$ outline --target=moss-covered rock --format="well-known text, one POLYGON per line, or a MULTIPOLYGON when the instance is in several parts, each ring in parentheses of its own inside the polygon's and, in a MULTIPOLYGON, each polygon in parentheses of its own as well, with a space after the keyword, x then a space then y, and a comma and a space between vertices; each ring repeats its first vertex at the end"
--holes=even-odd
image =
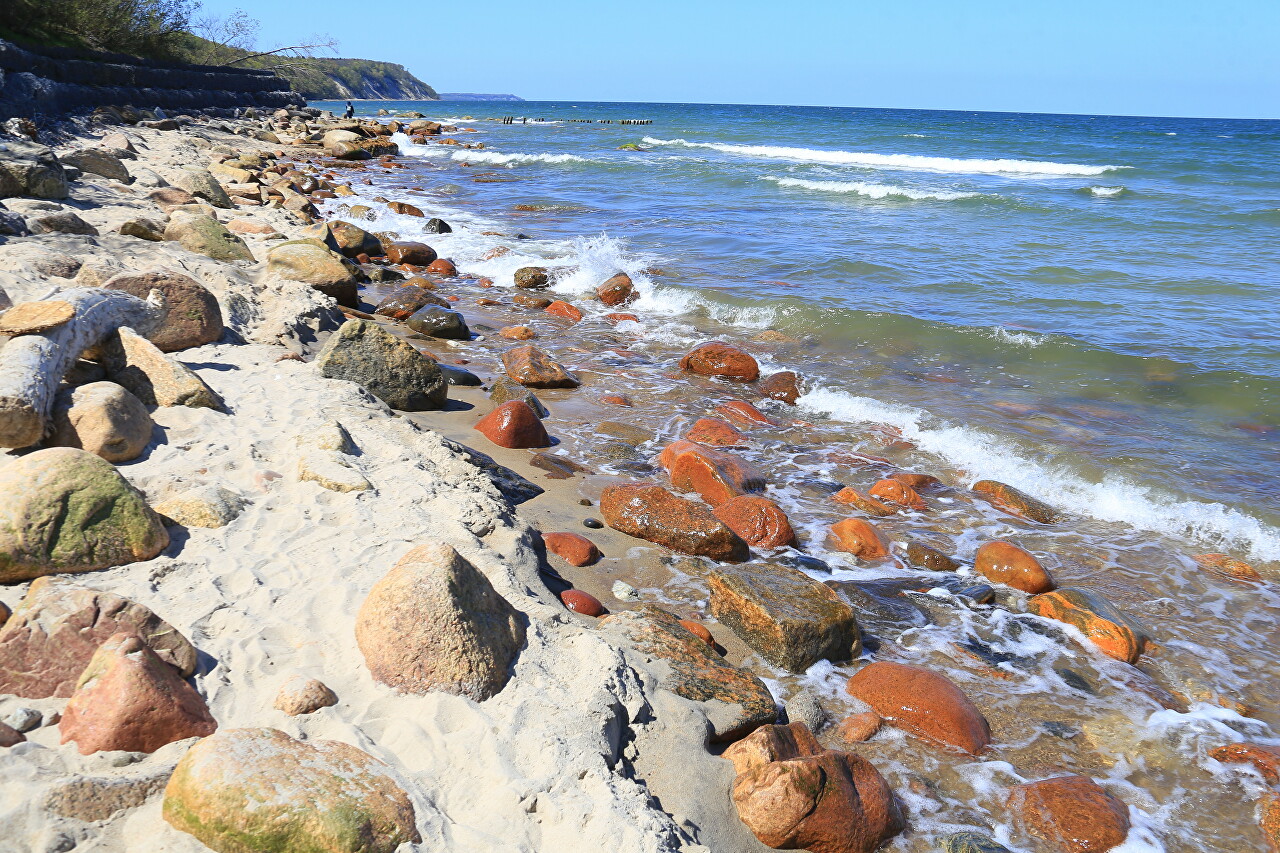
POLYGON ((219 261, 255 261, 254 257, 243 241, 210 216, 176 210, 164 233, 165 240, 178 242, 182 247, 194 253, 203 255, 219 261))
POLYGON ((83 572, 150 559, 166 547, 170 539, 159 517, 142 496, 110 463, 84 450, 59 447, 36 451, 10 464, 0 472, 0 583, 10 583, 52 574, 83 572))
POLYGON ((402 842, 420 842, 412 804, 383 763, 359 749, 340 742, 321 740, 301 742, 274 728, 230 729, 200 740, 182 757, 169 781, 164 794, 163 817, 171 826, 190 834, 217 853, 393 853, 402 842))

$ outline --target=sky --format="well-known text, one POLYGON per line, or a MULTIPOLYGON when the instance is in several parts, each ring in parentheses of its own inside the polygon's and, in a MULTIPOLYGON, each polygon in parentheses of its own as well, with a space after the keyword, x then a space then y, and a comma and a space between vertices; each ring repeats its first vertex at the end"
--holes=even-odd
POLYGON ((749 0, 647 0, 620 3, 583 0, 484 0, 466 3, 428 3, 423 0, 364 0, 356 7, 346 0, 253 0, 202 0, 205 13, 223 14, 242 7, 263 23, 259 45, 273 48, 316 33, 336 37, 342 56, 398 62, 440 92, 514 93, 528 100, 630 101, 820 105, 1132 115, 1280 118, 1280 0, 923 0, 788 2, 749 0))

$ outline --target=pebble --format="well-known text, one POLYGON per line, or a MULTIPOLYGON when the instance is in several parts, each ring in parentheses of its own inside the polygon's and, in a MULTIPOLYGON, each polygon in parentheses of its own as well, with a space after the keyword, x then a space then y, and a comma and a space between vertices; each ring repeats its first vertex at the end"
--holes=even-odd
POLYGON ((602 529, 604 525, 598 520, 594 518, 588 518, 583 521, 584 526, 590 529, 602 529))
POLYGON ((28 707, 18 707, 4 716, 3 722, 19 732, 24 733, 31 731, 40 725, 43 718, 41 712, 28 707))
POLYGON ((638 600, 640 596, 637 589, 624 581, 618 580, 613 583, 611 592, 617 600, 624 601, 631 601, 638 600))

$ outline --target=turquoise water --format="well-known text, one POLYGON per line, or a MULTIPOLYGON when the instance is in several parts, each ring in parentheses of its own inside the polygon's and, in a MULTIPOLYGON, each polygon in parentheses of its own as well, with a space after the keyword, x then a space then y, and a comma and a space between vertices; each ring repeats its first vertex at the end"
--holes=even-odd
MULTIPOLYGON (((1276 333, 1280 274, 1280 122, 1036 115, 802 107, 571 103, 399 103, 361 104, 361 111, 412 109, 480 131, 457 137, 485 150, 402 146, 432 169, 419 180, 446 205, 514 224, 536 239, 636 269, 659 269, 644 282, 650 311, 699 316, 745 332, 767 328, 816 339, 809 363, 793 364, 809 381, 803 407, 829 417, 891 423, 920 445, 978 476, 996 476, 1078 512, 1176 535, 1257 561, 1280 561, 1280 361, 1276 333), (463 164, 510 180, 475 184, 434 170, 463 164), (569 123, 568 119, 652 119, 646 126, 569 123), (546 121, 510 126, 486 120, 514 113, 546 121), (609 235, 584 246, 577 235, 609 235)), ((474 272, 502 275, 498 262, 474 272)))

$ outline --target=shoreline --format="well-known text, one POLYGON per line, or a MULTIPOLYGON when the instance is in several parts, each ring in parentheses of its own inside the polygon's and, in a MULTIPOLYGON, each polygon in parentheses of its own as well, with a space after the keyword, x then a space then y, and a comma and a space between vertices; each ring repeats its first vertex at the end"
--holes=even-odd
MULTIPOLYGON (((252 267, 214 261, 169 242, 142 241, 113 234, 127 220, 161 215, 143 188, 86 175, 67 204, 101 233, 9 239, 0 247, 0 284, 18 302, 40 296, 59 253, 81 262, 72 285, 109 280, 118 271, 164 265, 205 285, 218 299, 231 336, 176 355, 224 401, 221 410, 161 407, 151 412, 158 433, 139 459, 118 468, 155 506, 215 484, 238 495, 245 505, 227 526, 210 529, 169 525, 171 544, 158 558, 84 574, 65 575, 74 582, 148 605, 191 640, 206 657, 194 676, 219 727, 275 726, 295 736, 334 738, 383 759, 413 804, 422 849, 597 849, 601 837, 612 837, 620 850, 765 850, 741 821, 729 794, 736 768, 703 742, 718 710, 713 702, 692 702, 661 686, 670 684, 670 662, 628 649, 619 623, 573 613, 556 597, 566 586, 589 593, 613 613, 654 601, 706 624, 729 664, 749 670, 800 715, 799 694, 824 683, 840 690, 851 669, 820 662, 805 682, 764 663, 752 627, 735 630, 709 615, 702 577, 717 566, 666 551, 607 525, 584 526, 586 519, 602 519, 601 492, 624 477, 579 471, 557 480, 532 464, 530 450, 498 447, 474 425, 496 408, 487 388, 502 375, 494 356, 521 344, 549 340, 557 355, 583 381, 583 388, 533 391, 552 411, 561 449, 585 445, 615 410, 617 422, 628 423, 631 408, 603 398, 634 393, 648 418, 663 401, 702 398, 709 415, 735 431, 716 449, 715 472, 689 474, 684 494, 702 493, 706 479, 735 482, 740 446, 750 444, 754 455, 805 439, 804 412, 765 399, 756 383, 730 384, 694 371, 631 381, 626 365, 643 361, 627 345, 628 329, 589 333, 613 339, 613 350, 572 335, 580 309, 560 300, 569 323, 503 300, 519 293, 425 264, 364 263, 363 275, 425 277, 429 292, 461 309, 480 339, 410 341, 434 360, 473 371, 484 385, 451 385, 443 411, 396 412, 357 385, 322 378, 314 362, 332 333, 353 316, 407 338, 406 328, 372 312, 403 281, 364 282, 362 298, 346 313, 310 287, 262 263, 281 241, 308 237, 307 225, 323 222, 313 205, 333 206, 367 175, 394 175, 400 159, 322 160, 320 147, 279 145, 291 132, 249 122, 213 122, 276 134, 276 143, 190 125, 176 132, 132 128, 139 158, 122 161, 137 181, 144 169, 167 183, 179 180, 181 166, 231 156, 215 149, 230 144, 235 154, 297 151, 295 157, 267 159, 254 181, 264 180, 271 165, 293 163, 305 177, 327 184, 280 197, 299 211, 245 204, 209 211, 219 220, 248 222, 237 230, 256 260, 252 267), (509 683, 484 703, 439 693, 400 695, 373 680, 351 640, 358 609, 373 586, 412 545, 445 541, 476 566, 500 595, 527 617, 527 644, 516 658, 509 683), (321 678, 338 695, 338 705, 293 718, 269 709, 285 674, 321 678), (544 490, 536 497, 510 507, 465 444, 544 490), (592 540, 604 558, 587 567, 545 552, 540 533, 574 532, 592 540), (507 339, 475 318, 492 316, 504 329, 526 316, 540 331, 531 340, 507 339), (615 580, 639 589, 638 603, 614 597, 615 580), (348 435, 339 449, 322 437, 348 435)), ((98 839, 103 849, 205 850, 190 836, 171 828, 160 815, 162 781, 191 742, 183 739, 149 755, 81 757, 57 745, 57 724, 31 729, 29 743, 0 752, 5 798, 28 838, 98 839), (136 803, 95 822, 49 812, 37 803, 77 777, 151 788, 136 803)), ((898 592, 920 612, 929 612, 931 594, 953 618, 978 606, 1025 613, 1026 599, 967 570, 898 592)), ((916 821, 940 817, 897 784, 939 764, 934 752, 895 728, 857 750, 889 776, 916 821)), ((833 576, 831 586, 853 600, 866 636, 882 659, 911 659, 911 643, 888 638, 902 615, 898 594, 857 598, 856 579, 875 573, 833 576)), ((847 472, 861 467, 906 487, 898 499, 982 507, 968 488, 912 479, 910 469, 876 456, 831 452, 831 464, 847 472)), ((988 695, 975 700, 999 743, 1015 742, 1018 720, 1029 710, 1052 717, 1054 698, 1021 692, 1017 709, 1000 709, 988 695)), ((632 446, 630 479, 666 485, 668 473, 645 459, 680 432, 644 430, 611 438, 632 446)), ((990 802, 941 822, 994 834, 1007 843, 1015 815, 990 802)), ((891 568, 915 567, 899 518, 878 521, 880 509, 895 512, 875 496, 858 495, 862 515, 893 530, 891 568)), ((1121 665, 1089 657, 1088 622, 1076 625, 1056 642, 1082 649, 1097 687, 1114 681, 1121 665)), ((727 342, 763 365, 766 382, 783 372, 769 366, 797 341, 780 338, 727 342)), ((1199 713, 1194 694, 1188 700, 1142 672, 1150 712, 1199 713)), ((989 514, 1031 540, 1038 530, 1022 516, 1040 511, 1022 495, 998 501, 989 514)), ((999 782, 1003 788, 1051 775, 1058 760, 1040 745, 1018 753, 1028 763, 999 782)), ((968 691, 975 681, 1008 676, 1009 663, 978 640, 978 666, 953 674, 968 691)), ((1154 849, 1154 805, 1134 797, 1133 849, 1154 849)), ((831 725, 819 736, 826 745, 845 750, 844 709, 822 694, 831 725)), ((0 717, 32 706, 49 721, 65 700, 0 698, 0 717)), ((803 544, 819 543, 826 520, 792 517, 803 544)), ((923 849, 937 833, 904 835, 892 850, 923 849)), ((0 601, 16 609, 29 584, 0 586, 0 601)), ((246 198, 263 194, 262 184, 222 180, 246 198)), ((357 293, 354 282, 320 284, 342 294, 357 293)), ((952 761, 937 770, 955 792, 952 761)), ((1102 779, 1113 793, 1128 790, 1123 779, 1102 779)), ((1124 702, 1108 691, 1108 711, 1120 712, 1124 702)), ((776 548, 757 549, 757 558, 780 559, 776 548)), ((903 436, 880 436, 887 454, 903 436)), ((594 468, 593 460, 546 452, 594 468)), ((805 570, 802 551, 785 559, 805 570)), ((406 191, 403 204, 430 198, 406 191)))

